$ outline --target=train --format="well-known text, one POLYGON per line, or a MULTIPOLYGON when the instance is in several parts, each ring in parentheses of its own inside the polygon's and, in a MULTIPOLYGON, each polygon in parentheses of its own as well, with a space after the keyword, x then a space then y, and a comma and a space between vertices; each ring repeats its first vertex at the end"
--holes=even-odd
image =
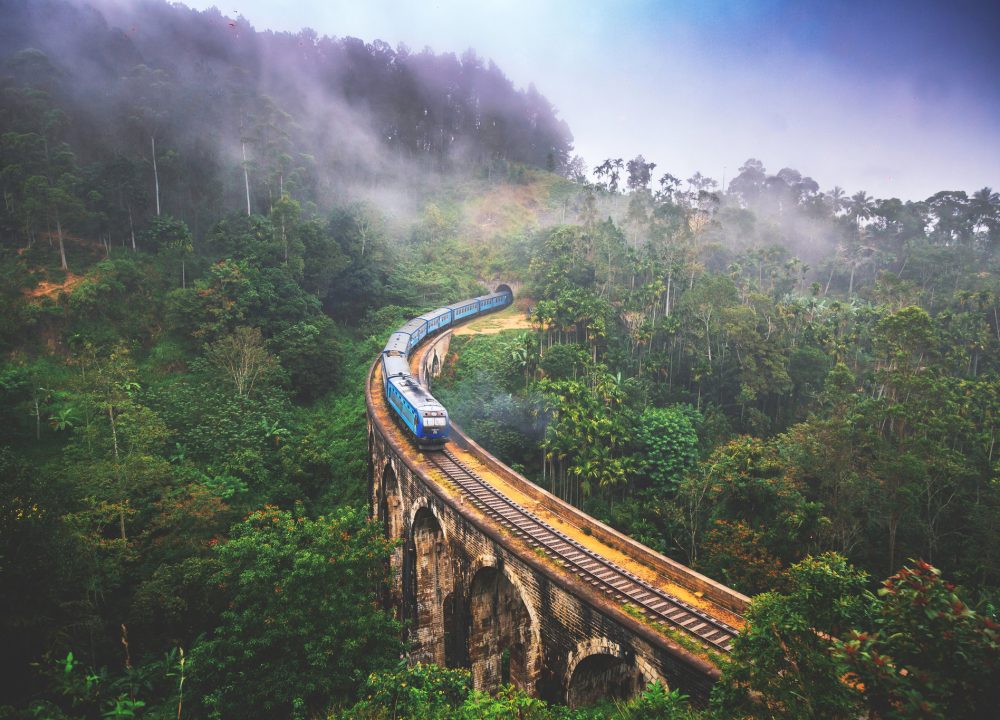
POLYGON ((420 450, 441 449, 447 443, 450 427, 448 412, 410 372, 409 355, 425 339, 461 321, 509 306, 513 301, 513 292, 506 285, 501 285, 497 292, 469 299, 430 311, 410 320, 391 334, 381 354, 381 366, 384 397, 394 416, 420 450))

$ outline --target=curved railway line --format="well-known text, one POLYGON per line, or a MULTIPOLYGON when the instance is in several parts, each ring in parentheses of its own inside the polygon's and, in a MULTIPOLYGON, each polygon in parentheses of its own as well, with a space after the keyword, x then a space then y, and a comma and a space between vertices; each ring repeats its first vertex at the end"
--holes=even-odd
POLYGON ((425 453, 426 459, 462 491, 477 508, 511 532, 556 561, 582 580, 620 602, 632 604, 649 621, 669 625, 690 634, 715 649, 729 653, 738 630, 676 597, 657 588, 615 563, 592 551, 553 527, 533 513, 509 498, 478 475, 445 447, 439 451, 425 453))

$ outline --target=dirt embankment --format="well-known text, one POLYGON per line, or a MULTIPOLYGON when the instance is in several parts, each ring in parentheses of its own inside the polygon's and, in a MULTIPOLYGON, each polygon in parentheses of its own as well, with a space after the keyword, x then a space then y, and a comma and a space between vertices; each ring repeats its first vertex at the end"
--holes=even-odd
POLYGON ((59 283, 48 280, 43 280, 33 288, 25 290, 23 295, 32 300, 39 300, 44 298, 55 299, 62 293, 68 294, 80 284, 86 278, 84 276, 67 273, 65 279, 59 283))
POLYGON ((469 335, 486 335, 495 334, 509 330, 533 330, 533 326, 524 311, 516 305, 498 312, 484 316, 466 324, 456 327, 453 332, 454 336, 469 335))

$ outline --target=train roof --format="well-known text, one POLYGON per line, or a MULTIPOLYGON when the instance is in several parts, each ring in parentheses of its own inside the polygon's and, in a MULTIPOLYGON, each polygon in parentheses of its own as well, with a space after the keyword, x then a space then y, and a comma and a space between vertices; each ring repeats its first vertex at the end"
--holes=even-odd
POLYGON ((430 322, 441 316, 451 312, 451 307, 442 307, 437 309, 435 309, 417 317, 417 319, 423 319, 430 322))
POLYGON ((411 374, 408 362, 405 355, 395 355, 383 354, 383 371, 386 377, 394 377, 407 375, 411 374))
POLYGON ((409 333, 406 333, 397 331, 391 335, 383 351, 384 352, 397 352, 406 355, 410 336, 409 333))
POLYGON ((479 298, 474 298, 466 300, 446 306, 445 307, 446 309, 453 310, 457 310, 478 302, 479 298))
POLYGON ((426 324, 426 320, 418 317, 410 320, 398 329, 397 332, 411 334, 423 328, 426 324))
POLYGON ((388 380, 397 387, 407 400, 415 406, 421 409, 435 409, 444 407, 429 392, 410 375, 399 377, 393 377, 388 380))

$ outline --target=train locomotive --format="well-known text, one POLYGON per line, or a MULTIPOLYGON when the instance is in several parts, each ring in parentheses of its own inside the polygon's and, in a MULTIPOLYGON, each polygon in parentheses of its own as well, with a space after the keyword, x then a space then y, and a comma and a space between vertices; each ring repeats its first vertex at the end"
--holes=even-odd
POLYGON ((508 306, 513 302, 513 292, 504 285, 497 292, 474 298, 433 310, 410 320, 391 335, 381 354, 383 390, 387 404, 396 418, 421 450, 439 449, 447 442, 450 426, 447 411, 410 372, 409 355, 424 339, 461 321, 508 306))

